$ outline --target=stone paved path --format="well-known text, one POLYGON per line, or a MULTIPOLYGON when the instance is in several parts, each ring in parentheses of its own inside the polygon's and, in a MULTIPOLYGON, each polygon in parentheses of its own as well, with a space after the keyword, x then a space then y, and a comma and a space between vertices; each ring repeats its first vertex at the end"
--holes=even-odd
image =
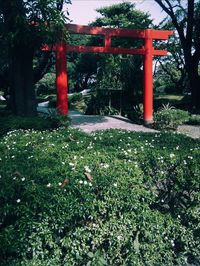
POLYGON ((123 129, 131 131, 150 132, 155 132, 157 131, 143 126, 141 125, 133 124, 130 120, 120 116, 106 116, 86 115, 82 114, 76 111, 71 111, 69 112, 69 116, 71 119, 71 123, 70 127, 80 129, 87 133, 88 133, 99 130, 114 129, 123 129))

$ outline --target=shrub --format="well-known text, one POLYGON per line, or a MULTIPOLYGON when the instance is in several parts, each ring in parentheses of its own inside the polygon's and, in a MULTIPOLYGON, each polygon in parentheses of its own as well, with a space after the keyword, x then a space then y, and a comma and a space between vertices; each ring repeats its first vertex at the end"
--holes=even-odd
POLYGON ((139 105, 136 105, 132 107, 127 108, 127 106, 124 111, 127 118, 128 118, 134 122, 140 124, 142 124, 143 120, 143 105, 141 104, 137 104, 139 105))
POLYGON ((83 95, 80 93, 75 93, 69 96, 69 101, 70 103, 74 103, 82 100, 83 99, 83 95))
POLYGON ((37 95, 47 95, 53 93, 57 92, 56 91, 55 82, 56 78, 56 74, 54 73, 49 73, 45 74, 43 78, 36 84, 36 87, 37 95))
POLYGON ((188 120, 187 124, 194 125, 200 125, 200 115, 196 114, 191 115, 189 118, 189 122, 188 120))
POLYGON ((199 154, 200 142, 177 134, 146 134, 112 130, 87 135, 77 130, 58 129, 51 132, 27 131, 20 130, 8 133, 0 142, 0 264, 4 266, 19 265, 57 265, 146 265, 150 266, 159 265, 184 265, 188 262, 198 265, 200 261, 200 219, 199 210, 200 158, 199 154))
POLYGON ((178 126, 188 121, 189 117, 189 113, 186 111, 185 111, 171 107, 168 105, 165 106, 154 114, 154 128, 160 130, 176 130, 178 126))
POLYGON ((19 129, 27 129, 44 130, 48 130, 57 128, 61 126, 68 126, 69 124, 69 118, 65 116, 58 115, 57 113, 55 114, 51 113, 51 114, 41 116, 33 117, 23 117, 11 115, 2 117, 0 117, 0 136, 6 134, 7 132, 19 129))

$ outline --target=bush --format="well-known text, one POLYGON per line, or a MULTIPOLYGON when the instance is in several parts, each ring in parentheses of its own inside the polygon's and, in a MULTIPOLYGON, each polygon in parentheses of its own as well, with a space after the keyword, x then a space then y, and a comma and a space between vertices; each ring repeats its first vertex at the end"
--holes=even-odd
POLYGON ((1 136, 7 133, 7 132, 19 129, 27 129, 44 130, 48 130, 57 128, 61 126, 68 126, 69 124, 69 118, 65 116, 65 117, 61 115, 51 113, 51 114, 41 116, 33 117, 23 117, 11 115, 2 117, 0 117, 0 136, 1 136))
POLYGON ((188 121, 189 117, 189 113, 187 111, 179 110, 181 109, 176 109, 172 107, 169 107, 169 105, 165 106, 160 110, 158 111, 154 114, 154 128, 160 130, 176 130, 178 126, 188 121))
POLYGON ((87 135, 76 130, 59 129, 51 132, 27 131, 21 130, 9 133, 0 141, 0 265, 4 266, 33 265, 45 266, 72 265, 134 265, 138 266, 145 265, 151 266, 158 265, 199 265, 200 261, 200 226, 199 203, 200 195, 199 191, 200 177, 200 142, 177 134, 146 134, 112 130, 87 135))
POLYGON ((142 124, 143 122, 143 105, 141 104, 137 104, 139 105, 136 105, 132 107, 127 108, 127 106, 124 111, 127 118, 128 118, 134 122, 135 123, 142 124))
POLYGON ((69 103, 75 103, 82 100, 83 99, 83 95, 80 93, 75 93, 71 95, 69 95, 69 103))
POLYGON ((54 73, 48 73, 46 74, 45 74, 43 78, 36 84, 36 87, 37 95, 46 95, 51 94, 56 92, 55 82, 56 78, 56 74, 54 73))
POLYGON ((192 125, 200 125, 200 115, 196 114, 190 116, 188 121, 187 124, 192 125))

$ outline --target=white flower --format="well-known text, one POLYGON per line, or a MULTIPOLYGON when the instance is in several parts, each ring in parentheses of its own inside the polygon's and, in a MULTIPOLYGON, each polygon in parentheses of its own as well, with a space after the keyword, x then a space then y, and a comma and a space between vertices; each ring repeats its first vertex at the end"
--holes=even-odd
POLYGON ((109 168, 109 164, 104 163, 106 164, 102 163, 100 165, 101 167, 106 169, 109 168))
POLYGON ((113 186, 116 187, 117 187, 117 183, 114 183, 113 186))
POLYGON ((49 183, 48 182, 47 187, 51 187, 51 183, 49 183))
POLYGON ((21 199, 17 199, 16 202, 19 203, 21 202, 21 199))
POLYGON ((57 184, 60 186, 63 184, 60 182, 57 184))
POLYGON ((81 184, 83 184, 83 181, 81 180, 78 182, 81 184))
POLYGON ((89 183, 86 181, 83 182, 85 186, 86 185, 89 183))
POLYGON ((91 173, 91 171, 89 167, 87 166, 85 166, 84 169, 86 172, 91 173))
POLYGON ((20 179, 23 181, 21 182, 25 181, 25 177, 24 177, 20 179))
POLYGON ((175 154, 171 153, 170 156, 170 158, 174 158, 175 156, 175 154))
POLYGON ((68 164, 73 167, 75 164, 71 162, 68 164))
POLYGON ((123 240, 123 238, 120 234, 119 236, 117 236, 118 241, 119 240, 123 240))

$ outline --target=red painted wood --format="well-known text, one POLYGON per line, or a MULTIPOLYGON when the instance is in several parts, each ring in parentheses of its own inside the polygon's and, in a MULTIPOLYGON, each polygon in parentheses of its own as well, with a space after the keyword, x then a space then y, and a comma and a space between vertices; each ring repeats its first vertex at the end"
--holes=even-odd
POLYGON ((67 92, 68 86, 68 78, 66 66, 67 62, 66 61, 66 45, 62 43, 60 43, 56 45, 56 78, 57 98, 57 108, 60 113, 64 115, 67 115, 68 113, 68 96, 67 92))
POLYGON ((59 44, 52 46, 45 45, 41 48, 45 51, 50 50, 56 52, 56 72, 57 100, 57 104, 58 110, 63 114, 68 114, 67 97, 67 84, 68 80, 66 68, 66 52, 79 52, 102 53, 122 54, 143 55, 144 57, 144 119, 145 123, 150 123, 153 119, 153 78, 152 73, 153 57, 154 55, 159 56, 167 55, 167 51, 163 50, 154 50, 153 45, 153 40, 167 40, 169 36, 173 34, 173 31, 154 30, 150 29, 144 30, 122 29, 104 28, 79 25, 71 24, 67 24, 66 28, 70 33, 79 34, 102 35, 105 37, 104 42, 104 47, 84 46, 77 46, 65 44, 59 44), (111 47, 111 38, 116 36, 121 37, 127 37, 140 39, 144 39, 144 46, 136 49, 132 48, 119 48, 111 47))
MULTIPOLYGON (((67 30, 72 33, 79 34, 101 35, 105 35, 109 34, 111 36, 130 37, 133 38, 145 39, 146 38, 145 35, 146 30, 123 29, 119 29, 96 27, 80 25, 72 24, 67 24, 66 27, 67 30)), ((166 40, 170 37, 169 36, 173 34, 173 31, 161 30, 152 30, 152 37, 153 39, 166 40)))
MULTIPOLYGON (((99 53, 104 53, 123 54, 129 54, 136 55, 136 54, 140 55, 144 55, 145 53, 144 47, 138 48, 137 49, 133 48, 122 48, 106 47, 88 46, 84 46, 66 45, 67 49, 67 52, 74 52, 99 53)), ((168 52, 164 50, 154 50, 153 48, 153 55, 159 56, 163 56, 167 55, 168 52)), ((56 51, 56 46, 52 46, 44 45, 42 49, 44 51, 56 51)))
POLYGON ((87 46, 75 46, 67 45, 67 51, 72 52, 79 52, 96 53, 103 53, 120 54, 133 54, 144 55, 145 51, 144 52, 144 48, 134 49, 127 48, 123 48, 105 47, 87 46))
POLYGON ((152 31, 153 30, 150 29, 146 30, 145 47, 144 66, 144 105, 144 115, 143 113, 144 122, 147 124, 151 123, 153 120, 153 75, 152 71, 153 63, 153 54, 152 35, 152 31))
POLYGON ((122 29, 116 28, 118 29, 109 28, 95 27, 80 25, 71 24, 67 24, 66 27, 66 28, 70 33, 79 34, 99 35, 107 35, 114 36, 138 38, 145 38, 145 30, 138 30, 126 29, 122 29))
POLYGON ((111 47, 111 36, 107 34, 106 36, 105 34, 105 45, 104 43, 105 47, 111 47))

